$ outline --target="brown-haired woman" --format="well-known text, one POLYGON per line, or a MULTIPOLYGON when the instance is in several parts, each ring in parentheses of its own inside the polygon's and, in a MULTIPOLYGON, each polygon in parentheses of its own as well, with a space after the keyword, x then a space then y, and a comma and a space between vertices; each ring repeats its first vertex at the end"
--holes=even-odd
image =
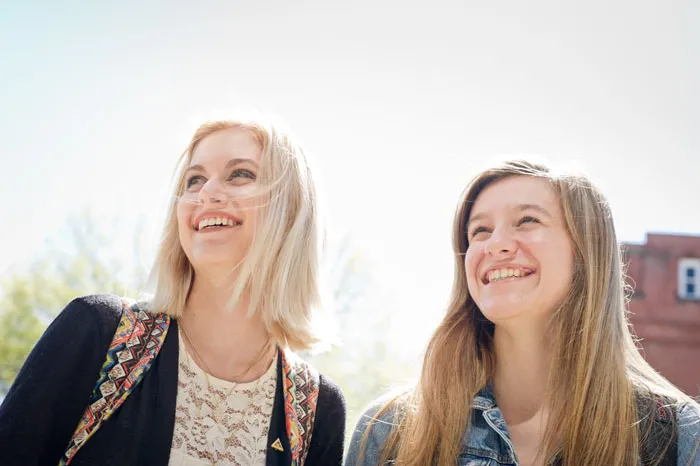
POLYGON ((556 175, 543 166, 515 160, 480 173, 467 188, 457 208, 454 225, 455 280, 447 314, 429 341, 419 382, 411 391, 376 404, 361 418, 353 438, 345 465, 419 465, 543 465, 630 466, 659 464, 700 465, 700 410, 697 404, 653 370, 639 354, 626 317, 625 284, 619 248, 608 203, 599 190, 584 176, 556 175))

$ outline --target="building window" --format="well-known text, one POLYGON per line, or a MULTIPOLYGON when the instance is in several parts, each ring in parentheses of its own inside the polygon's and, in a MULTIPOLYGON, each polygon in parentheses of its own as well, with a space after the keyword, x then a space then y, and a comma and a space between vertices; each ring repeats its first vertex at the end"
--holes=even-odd
POLYGON ((679 298, 687 300, 700 300, 700 259, 690 258, 684 258, 679 261, 678 288, 679 298))

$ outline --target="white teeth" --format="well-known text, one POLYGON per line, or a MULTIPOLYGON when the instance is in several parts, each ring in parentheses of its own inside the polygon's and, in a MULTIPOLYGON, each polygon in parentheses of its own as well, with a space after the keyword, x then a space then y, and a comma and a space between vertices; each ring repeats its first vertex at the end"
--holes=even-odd
POLYGON ((522 270, 518 269, 504 268, 490 271, 487 275, 487 281, 492 282, 503 279, 514 277, 522 277, 526 276, 526 272, 522 270))
POLYGON ((214 226, 218 225, 225 226, 235 226, 239 223, 230 218, 222 217, 217 217, 215 218, 209 218, 201 220, 198 225, 198 231, 209 226, 214 226))

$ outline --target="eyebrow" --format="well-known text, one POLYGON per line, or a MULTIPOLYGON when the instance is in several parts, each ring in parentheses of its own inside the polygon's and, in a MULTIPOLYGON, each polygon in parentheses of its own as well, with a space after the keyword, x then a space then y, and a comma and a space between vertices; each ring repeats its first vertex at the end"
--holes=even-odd
MULTIPOLYGON (((234 166, 242 164, 247 163, 251 164, 257 168, 258 168, 258 164, 254 160, 247 158, 235 158, 228 161, 224 169, 228 169, 234 166)), ((194 164, 187 168, 184 172, 185 174, 191 171, 205 171, 204 167, 198 164, 194 164)))
MULTIPOLYGON (((547 217, 551 219, 551 214, 547 210, 540 206, 536 204, 519 204, 515 206, 515 209, 521 212, 528 210, 534 210, 547 217)), ((485 212, 483 213, 479 213, 473 216, 469 219, 467 223, 467 228, 473 222, 479 220, 483 220, 487 215, 485 212)))

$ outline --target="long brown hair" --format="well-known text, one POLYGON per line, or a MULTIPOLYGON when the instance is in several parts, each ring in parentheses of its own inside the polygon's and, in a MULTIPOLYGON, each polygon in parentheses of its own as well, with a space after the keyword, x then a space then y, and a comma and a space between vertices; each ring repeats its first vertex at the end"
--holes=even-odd
MULTIPOLYGON (((540 450, 548 461, 558 457, 563 465, 595 464, 637 466, 640 455, 640 438, 643 445, 649 432, 639 432, 636 396, 658 394, 680 401, 692 401, 662 377, 640 356, 627 319, 625 281, 620 251, 609 206, 604 196, 584 175, 555 175, 547 167, 523 161, 512 161, 484 171, 474 178, 463 194, 457 208, 453 226, 454 282, 446 315, 432 336, 426 349, 420 379, 412 390, 389 401, 378 413, 377 418, 392 410, 396 411, 395 426, 384 447, 380 465, 392 458, 397 465, 454 465, 460 452, 463 435, 471 420, 471 401, 493 377, 495 365, 492 343, 494 326, 481 312, 469 294, 463 259, 469 245, 465 230, 472 206, 485 187, 499 180, 514 176, 532 176, 548 181, 558 194, 574 248, 574 276, 570 291, 562 304, 552 315, 549 332, 553 337, 547 396, 551 414, 540 450)), ((364 434, 362 452, 370 428, 364 434)))

